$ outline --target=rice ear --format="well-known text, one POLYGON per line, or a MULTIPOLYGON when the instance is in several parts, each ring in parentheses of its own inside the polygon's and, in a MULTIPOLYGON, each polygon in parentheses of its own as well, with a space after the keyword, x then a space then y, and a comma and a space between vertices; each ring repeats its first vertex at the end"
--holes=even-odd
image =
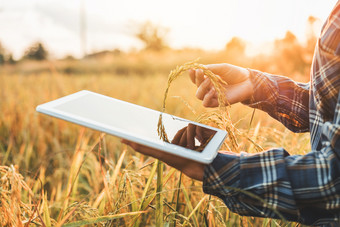
MULTIPOLYGON (((164 113, 166 109, 166 103, 170 87, 174 80, 176 79, 185 72, 190 69, 199 69, 203 70, 204 75, 208 77, 211 81, 218 95, 218 107, 216 111, 202 113, 196 120, 196 121, 200 123, 212 125, 216 127, 228 131, 228 138, 230 142, 230 148, 235 151, 239 150, 239 145, 235 134, 245 137, 252 143, 253 143, 258 150, 263 150, 261 146, 256 143, 244 133, 240 132, 234 125, 232 122, 228 108, 230 104, 225 98, 225 94, 227 85, 228 85, 226 81, 222 80, 221 77, 215 74, 205 66, 203 64, 199 64, 198 59, 183 64, 183 65, 177 67, 169 73, 167 83, 167 87, 164 94, 162 108, 157 127, 157 131, 160 138, 164 141, 169 142, 169 140, 162 121, 162 113, 164 113)), ((224 145, 229 148, 229 146, 225 141, 224 145)))
MULTIPOLYGON (((230 140, 232 141, 232 148, 237 150, 238 145, 234 131, 234 127, 231 121, 229 112, 226 107, 230 105, 225 99, 225 88, 227 84, 224 80, 222 80, 219 76, 215 74, 202 64, 197 63, 198 60, 194 60, 186 63, 180 66, 178 66, 173 70, 169 74, 167 82, 167 87, 164 94, 162 108, 158 123, 157 131, 160 138, 164 141, 169 142, 169 140, 162 121, 162 114, 166 109, 166 103, 168 95, 169 90, 172 82, 185 72, 190 69, 201 69, 206 76, 210 79, 215 89, 218 94, 219 112, 219 117, 213 118, 217 126, 222 129, 228 131, 230 140)), ((212 120, 208 114, 203 113, 202 115, 198 117, 198 122, 203 122, 208 123, 204 120, 207 119, 212 120)))

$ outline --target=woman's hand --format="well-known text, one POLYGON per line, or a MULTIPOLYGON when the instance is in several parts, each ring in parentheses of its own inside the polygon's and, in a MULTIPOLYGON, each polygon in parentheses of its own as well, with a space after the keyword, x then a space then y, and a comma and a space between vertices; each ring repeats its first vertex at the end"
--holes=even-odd
MULTIPOLYGON (((205 66, 215 74, 221 77, 228 85, 225 86, 225 102, 231 104, 243 101, 250 99, 253 93, 253 86, 250 80, 249 70, 228 64, 213 64, 205 66)), ((189 177, 201 181, 203 180, 205 164, 201 163, 175 155, 126 140, 122 140, 122 142, 130 146, 135 150, 145 155, 151 156, 158 159, 182 172, 189 177)), ((201 101, 202 99, 204 107, 218 107, 217 93, 213 87, 212 82, 204 75, 203 70, 198 69, 196 70, 190 70, 189 73, 191 79, 198 87, 196 95, 201 101)), ((189 148, 194 148, 194 138, 197 138, 199 141, 206 137, 196 127, 188 126, 179 131, 172 142, 175 144, 183 145, 189 148)))
MULTIPOLYGON (((207 68, 217 75, 229 85, 225 85, 225 104, 232 104, 250 99, 253 94, 253 87, 252 83, 250 79, 250 74, 248 70, 244 68, 224 63, 220 64, 214 64, 206 65, 207 68)), ((218 107, 218 94, 214 88, 212 83, 209 78, 204 75, 203 70, 199 69, 195 70, 189 70, 189 74, 192 81, 198 87, 196 95, 197 98, 203 101, 203 106, 208 107, 218 107)))
POLYGON ((201 163, 191 160, 178 156, 162 151, 142 145, 130 141, 124 140, 122 140, 122 143, 124 143, 131 147, 136 151, 145 155, 154 157, 154 158, 158 159, 182 172, 189 177, 194 179, 196 180, 203 181, 204 169, 205 165, 201 163))
POLYGON ((214 135, 216 131, 190 123, 188 125, 177 132, 171 142, 173 144, 175 144, 189 149, 198 151, 198 152, 202 151, 207 144, 214 135), (196 139, 197 141, 199 143, 196 143, 196 139))

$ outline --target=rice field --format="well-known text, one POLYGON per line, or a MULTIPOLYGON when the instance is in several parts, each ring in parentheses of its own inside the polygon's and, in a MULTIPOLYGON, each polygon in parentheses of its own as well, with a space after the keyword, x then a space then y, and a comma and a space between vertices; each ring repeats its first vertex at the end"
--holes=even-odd
MULTIPOLYGON (((60 74, 55 70, 28 75, 20 74, 0 74, 0 226, 179 226, 295 226, 297 224, 266 218, 243 217, 229 211, 223 202, 217 198, 203 193, 200 182, 194 181, 177 171, 149 157, 143 156, 122 144, 119 139, 102 133, 37 113, 34 108, 40 104, 83 89, 89 90, 158 110, 162 109, 164 91, 167 87, 167 75, 159 73, 143 76, 137 74, 125 75, 117 75, 110 73, 79 75, 60 74)), ((264 148, 283 146, 292 154, 303 154, 309 150, 309 134, 293 134, 263 112, 256 110, 252 119, 253 110, 240 104, 228 108, 234 126, 264 148)), ((166 112, 192 120, 197 119, 197 114, 206 111, 195 97, 195 86, 191 84, 189 77, 184 75, 176 80, 169 91, 166 112)), ((238 151, 257 152, 255 147, 246 137, 238 136, 238 151)))

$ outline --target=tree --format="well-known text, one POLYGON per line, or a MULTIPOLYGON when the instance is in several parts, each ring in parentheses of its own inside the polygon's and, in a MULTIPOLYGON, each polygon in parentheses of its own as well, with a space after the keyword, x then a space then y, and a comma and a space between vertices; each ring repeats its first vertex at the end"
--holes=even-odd
POLYGON ((274 44, 274 48, 273 57, 274 63, 277 67, 278 71, 287 75, 290 75, 294 73, 299 73, 303 75, 305 74, 306 67, 309 67, 304 58, 304 48, 298 41, 295 35, 291 31, 287 31, 284 38, 275 40, 274 44))
POLYGON ((23 58, 26 59, 37 60, 39 61, 47 59, 48 55, 48 53, 47 51, 41 42, 36 42, 26 50, 23 58))
POLYGON ((2 44, 0 42, 0 65, 1 65, 5 64, 6 58, 6 51, 2 44))
POLYGON ((245 56, 246 45, 245 41, 238 37, 234 37, 226 44, 225 49, 224 56, 225 56, 227 61, 233 64, 241 64, 241 62, 244 62, 245 56))
POLYGON ((237 37, 233 37, 226 45, 226 51, 229 53, 240 55, 244 55, 245 54, 246 44, 241 38, 237 37))
POLYGON ((8 52, 5 47, 1 44, 1 41, 0 44, 0 65, 9 64, 15 64, 16 62, 13 57, 12 53, 8 52))
POLYGON ((149 21, 145 22, 145 23, 138 26, 138 30, 135 34, 135 35, 138 39, 144 43, 145 47, 146 50, 159 51, 160 51, 168 47, 165 40, 166 40, 166 36, 168 33, 168 29, 166 28, 155 25, 149 21))
POLYGON ((16 61, 14 59, 12 54, 9 54, 7 59, 7 63, 9 64, 13 64, 12 65, 16 63, 16 61))

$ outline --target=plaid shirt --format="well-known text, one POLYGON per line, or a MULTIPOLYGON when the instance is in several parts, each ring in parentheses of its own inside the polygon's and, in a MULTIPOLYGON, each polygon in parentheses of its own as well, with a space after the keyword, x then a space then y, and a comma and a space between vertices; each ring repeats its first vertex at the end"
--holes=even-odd
POLYGON ((311 79, 309 83, 297 83, 288 78, 251 70, 251 79, 255 88, 255 95, 245 104, 265 111, 294 132, 306 132, 310 131, 312 151, 305 155, 290 155, 284 148, 278 148, 255 154, 233 154, 219 153, 213 163, 205 168, 203 187, 205 193, 216 195, 224 201, 231 211, 247 216, 253 216, 279 218, 311 225, 324 225, 332 223, 340 223, 340 84, 340 1, 338 1, 323 28, 315 50, 311 73, 311 79))

